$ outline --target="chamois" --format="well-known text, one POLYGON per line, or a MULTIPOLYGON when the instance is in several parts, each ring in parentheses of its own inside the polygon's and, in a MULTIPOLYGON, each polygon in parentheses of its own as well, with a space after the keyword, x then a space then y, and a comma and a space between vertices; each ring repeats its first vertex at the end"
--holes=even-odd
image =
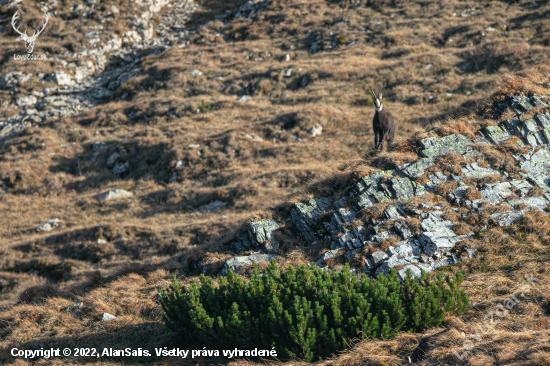
POLYGON ((371 92, 374 104, 375 110, 375 114, 373 118, 373 129, 375 137, 375 149, 383 150, 383 144, 387 139, 387 146, 389 146, 393 141, 395 133, 395 126, 394 119, 390 111, 385 108, 382 103, 382 88, 380 88, 379 92, 377 97, 371 88, 371 92))

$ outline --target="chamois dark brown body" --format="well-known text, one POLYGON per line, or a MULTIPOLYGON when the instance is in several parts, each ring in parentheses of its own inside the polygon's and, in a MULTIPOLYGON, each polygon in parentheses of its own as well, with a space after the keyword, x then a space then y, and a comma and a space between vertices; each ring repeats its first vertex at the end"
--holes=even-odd
POLYGON ((382 150, 384 141, 387 141, 388 145, 392 143, 394 139, 395 131, 395 126, 394 119, 392 115, 388 110, 384 108, 379 112, 376 111, 373 120, 373 129, 375 137, 375 148, 382 150))
POLYGON ((390 111, 385 108, 382 103, 382 94, 380 89, 378 97, 374 94, 375 93, 371 90, 375 107, 375 114, 373 118, 373 129, 375 137, 375 149, 379 149, 382 150, 384 141, 387 141, 387 146, 393 143, 395 132, 395 126, 394 119, 390 111))

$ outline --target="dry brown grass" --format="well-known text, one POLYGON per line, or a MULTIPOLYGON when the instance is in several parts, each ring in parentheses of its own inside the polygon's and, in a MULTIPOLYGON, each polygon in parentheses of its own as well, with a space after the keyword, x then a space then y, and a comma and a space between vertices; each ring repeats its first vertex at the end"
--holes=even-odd
MULTIPOLYGON (((1 358, 10 347, 69 344, 89 347, 145 345, 150 348, 169 344, 156 297, 159 288, 166 286, 172 273, 188 284, 201 273, 214 274, 232 254, 222 245, 250 220, 272 216, 283 222, 293 201, 334 194, 342 195, 360 177, 414 160, 419 139, 460 132, 472 138, 480 127, 493 123, 471 114, 496 91, 501 73, 511 73, 497 93, 547 93, 547 69, 538 67, 547 62, 549 37, 542 14, 549 9, 544 1, 534 10, 519 2, 488 1, 476 15, 465 19, 459 15, 465 8, 479 8, 477 2, 385 2, 377 0, 351 5, 344 11, 334 2, 275 0, 268 10, 251 18, 209 23, 191 37, 189 47, 176 48, 140 59, 141 74, 117 89, 113 99, 72 118, 53 118, 0 146, 0 183, 8 187, 0 199, 1 358), (372 110, 368 88, 385 86, 386 105, 396 118, 398 136, 388 152, 373 154, 372 110), (99 203, 92 197, 115 187, 133 191, 134 197, 119 202, 99 203), (131 165, 128 175, 114 176, 105 160, 116 151, 131 165), (35 228, 56 216, 65 226, 48 233, 36 233, 35 228), (220 212, 208 213, 198 209, 216 199, 228 204, 220 212), (307 51, 319 34, 326 50, 312 55, 307 51), (120 318, 112 323, 99 323, 100 311, 111 311, 120 318), (86 305, 79 314, 68 314, 63 309, 80 300, 86 305), (323 126, 323 134, 312 139, 306 131, 317 122, 323 126), (106 149, 94 157, 93 142, 106 142, 106 149), (203 101, 216 109, 206 113, 195 113, 203 101), (206 73, 198 79, 189 74, 194 68, 206 73), (184 159, 186 168, 175 171, 175 163, 184 159), (242 95, 252 95, 249 103, 237 102, 242 95), (280 61, 288 53, 292 58, 287 64, 280 61), (263 141, 249 139, 246 135, 258 135, 263 141), (293 68, 291 78, 280 73, 293 68), (426 134, 427 126, 438 127, 426 134), (109 244, 97 244, 101 237, 109 244), (168 181, 177 172, 176 182, 168 181), (129 99, 119 99, 127 91, 129 99)), ((481 251, 481 257, 457 267, 467 272, 465 286, 473 301, 484 306, 473 310, 472 317, 484 315, 484 310, 502 299, 495 291, 517 284, 521 275, 530 271, 547 274, 547 239, 541 231, 549 228, 536 216, 522 223, 527 233, 509 240, 498 228, 469 243, 481 251)), ((497 336, 490 336, 465 360, 471 364, 542 363, 548 358, 547 340, 540 329, 543 319, 536 311, 526 309, 500 328, 497 336), (506 349, 521 349, 518 360, 512 360, 506 349)), ((0 119, 14 115, 16 98, 54 84, 37 76, 60 68, 56 62, 17 63, 10 55, 22 51, 22 42, 15 42, 7 14, 2 20, 0 75, 16 70, 33 73, 31 80, 13 93, 0 90, 0 119)), ((423 337, 437 333, 439 329, 420 334, 403 334, 391 341, 364 341, 321 365, 403 364, 423 337)), ((85 33, 100 23, 94 18, 72 18, 71 7, 62 2, 50 20, 52 27, 42 35, 34 53, 58 53, 89 46, 85 33)), ((450 319, 447 332, 434 338, 435 346, 428 354, 425 364, 456 364, 452 351, 462 344, 452 327, 472 329, 476 322, 467 316, 460 324, 450 319)), ((281 231, 282 266, 315 261, 324 247, 303 248, 286 225, 281 231)), ((482 145, 479 149, 493 167, 518 172, 518 167, 509 154, 523 151, 512 140, 500 150, 482 145)), ((132 2, 113 1, 122 11, 117 19, 109 17, 102 25, 120 34, 137 14, 132 2)), ((241 2, 200 1, 204 8, 192 21, 197 26, 241 2)), ((449 156, 437 168, 457 174, 465 162, 449 156)), ((29 18, 40 16, 40 3, 25 0, 19 5, 29 18)), ((489 211, 464 220, 471 228, 489 224, 489 211)), ((381 218, 385 207, 381 204, 366 215, 381 218)), ((427 195, 424 199, 450 209, 448 203, 427 195)), ((76 359, 50 360, 51 365, 78 363, 76 359)), ((412 230, 420 230, 418 219, 405 220, 412 230)), ((104 359, 103 364, 144 361, 104 359)), ((5 363, 27 364, 8 357, 5 363)), ((158 364, 169 364, 175 360, 153 360, 158 364)), ((231 364, 253 364, 246 361, 235 361, 231 364)))
POLYGON ((526 95, 534 94, 541 95, 545 95, 550 93, 550 67, 546 66, 540 66, 535 70, 531 70, 527 72, 519 74, 505 74, 502 83, 497 90, 497 96, 502 98, 506 95, 513 95, 517 94, 526 95))

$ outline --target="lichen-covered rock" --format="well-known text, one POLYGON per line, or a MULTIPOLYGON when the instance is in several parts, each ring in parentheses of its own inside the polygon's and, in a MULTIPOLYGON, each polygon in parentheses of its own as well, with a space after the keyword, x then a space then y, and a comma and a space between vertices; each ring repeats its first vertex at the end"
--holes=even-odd
POLYGON ((376 266, 380 264, 389 257, 388 256, 384 251, 380 250, 380 251, 373 252, 371 257, 373 262, 376 266))
POLYGON ((407 216, 401 210, 398 205, 394 204, 392 205, 388 205, 384 211, 385 216, 390 220, 394 220, 395 221, 401 219, 402 219, 407 216))
POLYGON ((435 158, 423 158, 414 162, 401 165, 398 168, 401 172, 411 178, 418 178, 422 176, 425 172, 425 170, 435 165, 435 158))
POLYGON ((507 96, 507 100, 509 101, 510 105, 511 108, 519 114, 532 110, 535 108, 533 104, 530 103, 530 98, 526 96, 507 96))
POLYGON ((525 213, 529 211, 530 210, 526 209, 523 210, 506 212, 502 213, 497 213, 489 216, 498 225, 502 227, 506 227, 516 223, 522 218, 525 213))
POLYGON ((277 255, 267 254, 252 254, 254 255, 247 256, 235 257, 227 261, 224 266, 222 270, 222 275, 226 276, 230 268, 235 273, 240 271, 243 267, 251 264, 266 261, 270 261, 277 258, 277 255))
POLYGON ((394 227, 396 231, 403 239, 407 239, 413 236, 411 229, 403 222, 395 222, 394 227))
POLYGON ((326 252, 318 259, 316 263, 319 265, 325 265, 325 261, 329 259, 333 258, 337 256, 342 252, 343 252, 342 249, 334 249, 326 252))
POLYGON ((533 177, 537 176, 541 174, 546 174, 550 173, 550 151, 547 147, 542 149, 540 149, 530 156, 528 154, 526 157, 528 160, 520 162, 520 168, 526 171, 529 177, 533 177))
POLYGON ((499 182, 501 183, 486 184, 480 191, 482 195, 482 199, 486 200, 488 202, 493 205, 497 205, 506 200, 506 198, 512 195, 513 193, 511 184, 508 182, 499 182))
POLYGON ((279 248, 279 243, 274 239, 273 232, 280 227, 276 221, 272 219, 263 219, 256 222, 249 223, 249 235, 253 243, 262 246, 265 250, 270 251, 274 250, 279 248))
POLYGON ((318 239, 315 228, 319 222, 321 216, 324 212, 329 211, 332 205, 332 200, 329 198, 315 198, 310 200, 309 200, 307 204, 299 203, 295 203, 291 211, 292 220, 297 231, 306 242, 311 243, 318 239))
POLYGON ((535 208, 543 212, 547 212, 546 210, 548 209, 549 205, 549 200, 543 197, 524 197, 517 199, 508 201, 509 204, 513 206, 519 204, 525 204, 526 206, 535 208))
POLYGON ((483 134, 487 137, 488 140, 494 144, 499 144, 509 139, 512 135, 505 127, 497 126, 487 126, 482 130, 483 134))
POLYGON ((414 182, 407 178, 392 178, 390 182, 391 182, 391 188, 393 192, 392 198, 399 200, 407 200, 415 196, 419 196, 425 193, 425 190, 415 182, 414 182))
POLYGON ((398 272, 398 276, 402 282, 403 281, 404 281, 407 276, 409 270, 412 278, 418 278, 422 276, 422 269, 417 266, 417 265, 410 264, 405 266, 400 270, 398 272))
POLYGON ((521 121, 519 118, 515 117, 507 120, 502 123, 501 126, 505 127, 510 133, 516 135, 520 132, 519 127, 521 121))
POLYGON ((434 137, 423 139, 420 143, 423 149, 421 153, 422 157, 438 157, 446 155, 448 153, 454 152, 460 155, 471 155, 474 151, 470 145, 472 141, 465 136, 460 134, 455 135, 451 135, 439 138, 434 137))
POLYGON ((475 163, 468 164, 461 169, 461 172, 466 176, 470 178, 481 178, 498 173, 496 170, 484 167, 480 167, 477 162, 473 162, 475 163))

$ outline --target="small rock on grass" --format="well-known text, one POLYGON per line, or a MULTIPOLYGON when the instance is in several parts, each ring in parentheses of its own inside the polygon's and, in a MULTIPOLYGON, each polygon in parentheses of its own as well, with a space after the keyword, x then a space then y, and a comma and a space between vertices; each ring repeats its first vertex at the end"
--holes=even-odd
POLYGON ((107 192, 103 193, 96 196, 94 197, 99 201, 106 201, 119 199, 123 198, 127 198, 133 196, 133 193, 130 192, 123 189, 112 189, 114 190, 110 190, 107 192))
POLYGON ((308 132, 312 137, 315 137, 321 135, 323 128, 320 124, 317 124, 311 128, 308 132))
POLYGON ((47 232, 51 231, 55 228, 59 227, 61 225, 62 221, 58 219, 52 219, 54 220, 49 220, 41 225, 36 229, 37 232, 41 232, 42 231, 47 232))
POLYGON ((83 302, 78 302, 80 303, 77 303, 66 308, 67 313, 68 312, 71 312, 78 309, 82 308, 83 304, 83 302))
POLYGON ((103 313, 102 321, 108 321, 112 320, 117 319, 117 317, 111 314, 107 313, 103 313))

